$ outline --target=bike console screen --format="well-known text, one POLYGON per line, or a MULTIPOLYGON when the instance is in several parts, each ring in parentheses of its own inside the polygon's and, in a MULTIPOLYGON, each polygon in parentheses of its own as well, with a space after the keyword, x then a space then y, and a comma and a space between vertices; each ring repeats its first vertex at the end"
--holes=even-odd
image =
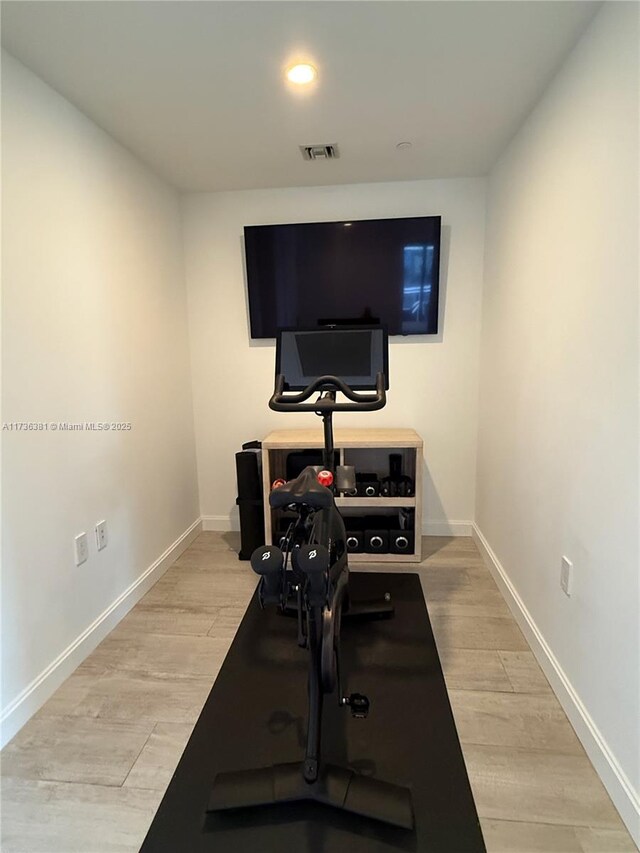
POLYGON ((375 390, 377 374, 382 373, 385 378, 385 387, 388 387, 388 342, 386 328, 365 326, 305 330, 282 330, 277 339, 276 362, 276 373, 285 376, 285 390, 294 391, 303 390, 320 377, 329 375, 339 377, 354 390, 375 390))

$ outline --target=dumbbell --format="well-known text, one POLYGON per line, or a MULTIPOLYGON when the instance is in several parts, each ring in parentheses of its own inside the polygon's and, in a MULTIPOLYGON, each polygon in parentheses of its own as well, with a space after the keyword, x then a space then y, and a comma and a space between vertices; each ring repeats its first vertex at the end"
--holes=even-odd
POLYGON ((389 530, 389 549, 391 553, 413 553, 415 540, 415 532, 412 530, 389 530))
POLYGON ((280 548, 272 545, 265 545, 256 549, 251 556, 251 567, 261 578, 259 595, 262 603, 280 603, 283 592, 283 576, 284 556, 280 548))
POLYGON ((328 572, 330 560, 329 552, 325 546, 318 544, 306 544, 294 550, 292 556, 292 562, 294 569, 306 576, 307 580, 305 587, 308 602, 310 606, 321 606, 326 602, 328 572))
POLYGON ((364 552, 364 530, 355 530, 351 529, 346 531, 346 535, 345 540, 348 552, 353 553, 359 553, 364 552))
POLYGON ((380 482, 378 476, 374 473, 356 473, 356 483, 357 495, 363 497, 374 497, 380 495, 380 482))
POLYGON ((389 549, 389 531, 385 529, 367 529, 365 532, 365 538, 364 542, 365 546, 365 551, 368 553, 388 553, 389 549))

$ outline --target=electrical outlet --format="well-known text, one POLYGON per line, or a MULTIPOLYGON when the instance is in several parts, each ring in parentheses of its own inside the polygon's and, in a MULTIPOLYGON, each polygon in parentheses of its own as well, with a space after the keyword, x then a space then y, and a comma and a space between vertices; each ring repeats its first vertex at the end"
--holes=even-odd
POLYGON ((561 567, 560 586, 567 596, 571 596, 572 586, 572 578, 573 564, 567 557, 563 556, 561 562, 561 567))
POLYGON ((77 567, 87 561, 89 555, 87 535, 84 532, 75 537, 74 541, 75 555, 75 562, 77 567))
POLYGON ((97 523, 95 530, 97 547, 99 551, 104 549, 108 543, 107 530, 107 526, 106 521, 102 521, 97 523))

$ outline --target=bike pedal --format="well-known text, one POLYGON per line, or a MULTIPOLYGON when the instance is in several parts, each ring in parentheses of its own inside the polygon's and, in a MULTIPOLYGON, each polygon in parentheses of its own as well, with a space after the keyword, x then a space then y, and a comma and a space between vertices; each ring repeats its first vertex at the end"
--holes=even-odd
POLYGON ((348 705, 354 718, 363 719, 367 717, 370 709, 370 701, 365 695, 357 693, 353 693, 344 699, 344 704, 348 705))

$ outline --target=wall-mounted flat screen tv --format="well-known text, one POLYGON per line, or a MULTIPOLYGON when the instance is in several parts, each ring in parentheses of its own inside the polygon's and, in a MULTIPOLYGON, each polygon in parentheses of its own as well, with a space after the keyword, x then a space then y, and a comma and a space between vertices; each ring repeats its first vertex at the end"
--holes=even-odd
POLYGON ((251 332, 252 338, 273 338, 280 328, 303 328, 382 323, 391 335, 437 334, 438 330, 438 297, 441 219, 437 216, 407 218, 253 226, 245 226, 244 233, 251 332))

